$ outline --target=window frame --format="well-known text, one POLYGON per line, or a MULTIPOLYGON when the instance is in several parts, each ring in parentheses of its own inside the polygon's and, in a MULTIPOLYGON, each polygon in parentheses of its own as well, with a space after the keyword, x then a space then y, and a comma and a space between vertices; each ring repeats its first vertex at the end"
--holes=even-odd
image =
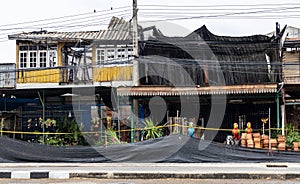
POLYGON ((134 59, 133 50, 133 49, 134 48, 123 45, 117 45, 113 46, 98 46, 96 49, 96 64, 99 65, 107 63, 114 62, 129 60, 134 59))
POLYGON ((96 52, 97 56, 96 54, 97 64, 101 64, 105 63, 106 59, 106 49, 104 48, 98 48, 96 52))
POLYGON ((39 53, 38 56, 38 64, 39 68, 43 68, 48 67, 48 63, 50 62, 47 62, 47 61, 49 57, 48 58, 48 54, 47 50, 42 50, 37 53, 39 53), (41 54, 46 54, 42 56, 41 54), (43 67, 42 65, 43 63, 43 67))
POLYGON ((27 68, 37 68, 38 64, 38 51, 36 50, 32 51, 31 49, 29 52, 28 50, 28 61, 29 67, 27 68), (33 56, 30 54, 34 54, 34 56, 33 56))
POLYGON ((28 51, 27 50, 25 51, 19 51, 19 68, 27 68, 27 63, 28 65, 27 61, 28 63, 28 51))
POLYGON ((111 61, 116 59, 116 48, 107 48, 106 51, 106 55, 107 57, 106 58, 107 62, 111 61))
POLYGON ((38 68, 53 67, 57 66, 57 47, 53 45, 52 46, 48 45, 21 45, 20 44, 19 49, 18 67, 23 69, 30 68, 38 68), (56 49, 53 48, 55 47, 56 49))
POLYGON ((120 60, 118 59, 123 60, 128 58, 126 57, 127 55, 126 51, 128 50, 126 48, 118 47, 117 50, 117 59, 120 60))

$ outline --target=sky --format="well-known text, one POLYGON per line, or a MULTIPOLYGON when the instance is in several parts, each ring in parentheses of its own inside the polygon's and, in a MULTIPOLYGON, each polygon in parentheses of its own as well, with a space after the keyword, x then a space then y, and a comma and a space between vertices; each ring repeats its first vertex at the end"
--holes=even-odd
MULTIPOLYGON (((138 23, 144 27, 155 25, 167 36, 184 36, 205 24, 212 33, 217 35, 238 36, 246 36, 258 34, 266 34, 275 30, 275 23, 279 22, 282 27, 286 25, 300 28, 300 3, 296 0, 274 1, 276 0, 208 0, 149 0, 137 0, 139 9, 138 14, 138 23)), ((15 41, 6 39, 8 35, 17 33, 43 30, 52 31, 92 31, 106 28, 109 21, 112 16, 122 17, 126 20, 130 20, 132 13, 132 0, 53 0, 49 1, 31 0, 24 1, 18 0, 10 0, 0 7, 0 63, 15 63, 15 41)))

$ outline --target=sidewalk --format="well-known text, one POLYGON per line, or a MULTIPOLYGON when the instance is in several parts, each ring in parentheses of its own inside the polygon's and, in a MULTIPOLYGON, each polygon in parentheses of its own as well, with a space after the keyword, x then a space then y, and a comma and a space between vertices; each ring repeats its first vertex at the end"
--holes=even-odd
POLYGON ((251 164, 247 163, 0 163, 0 178, 29 179, 35 179, 48 178, 57 179, 82 178, 129 179, 152 179, 175 178, 211 179, 293 179, 300 178, 300 164, 296 163, 255 163, 251 164))

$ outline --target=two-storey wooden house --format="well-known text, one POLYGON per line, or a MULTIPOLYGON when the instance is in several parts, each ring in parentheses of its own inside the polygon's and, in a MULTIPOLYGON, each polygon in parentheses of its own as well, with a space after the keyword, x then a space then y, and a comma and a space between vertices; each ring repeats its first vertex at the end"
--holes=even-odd
POLYGON ((8 36, 10 40, 16 40, 16 62, 17 76, 16 85, 17 89, 35 87, 42 87, 50 83, 49 87, 56 87, 63 84, 84 83, 96 84, 99 82, 124 81, 132 81, 132 48, 131 43, 132 41, 130 24, 124 20, 113 17, 107 30, 76 32, 56 32, 38 31, 26 33, 21 33, 8 36))
POLYGON ((41 117, 58 119, 67 115, 75 117, 76 112, 87 128, 92 120, 92 111, 96 105, 101 111, 101 107, 105 105, 111 107, 113 102, 111 95, 112 87, 132 85, 133 77, 133 53, 131 24, 123 19, 113 17, 110 22, 107 30, 68 32, 49 32, 45 30, 9 35, 9 40, 16 40, 16 48, 15 81, 13 89, 2 89, 1 92, 7 96, 13 95, 17 98, 36 99, 40 100, 30 104, 24 103, 18 107, 19 117, 17 118, 21 125, 20 129, 27 132, 28 120, 34 119, 36 121, 41 117), (74 101, 74 98, 79 99, 74 101), (87 97, 94 97, 91 99, 87 97))

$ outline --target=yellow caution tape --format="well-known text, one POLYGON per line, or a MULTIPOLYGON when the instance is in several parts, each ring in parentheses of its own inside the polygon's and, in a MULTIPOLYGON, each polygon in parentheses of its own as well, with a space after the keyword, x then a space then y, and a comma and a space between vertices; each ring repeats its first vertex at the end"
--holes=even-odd
MULTIPOLYGON (((14 134, 22 134, 41 135, 70 135, 75 133, 67 133, 49 132, 36 132, 38 131, 32 132, 14 131, 8 131, 0 130, 1 133, 14 134)), ((192 128, 200 130, 217 131, 232 131, 232 129, 213 128, 195 127, 192 128)), ((123 132, 140 131, 147 130, 152 128, 133 128, 135 129, 118 130, 114 130, 114 132, 123 132)), ((162 126, 158 126, 152 127, 155 128, 160 128, 175 127, 188 128, 191 126, 187 126, 178 124, 173 124, 171 125, 162 126)), ((99 133, 99 131, 95 131, 91 132, 81 132, 81 134, 92 134, 99 133)), ((282 130, 282 128, 270 128, 270 130, 278 130, 282 130)), ((262 130, 263 129, 253 129, 253 132, 258 132, 262 130)), ((240 130, 241 132, 245 132, 245 130, 240 130)), ((269 130, 268 128, 264 130, 267 131, 269 130)), ((299 130, 294 130, 297 131, 299 130)))

